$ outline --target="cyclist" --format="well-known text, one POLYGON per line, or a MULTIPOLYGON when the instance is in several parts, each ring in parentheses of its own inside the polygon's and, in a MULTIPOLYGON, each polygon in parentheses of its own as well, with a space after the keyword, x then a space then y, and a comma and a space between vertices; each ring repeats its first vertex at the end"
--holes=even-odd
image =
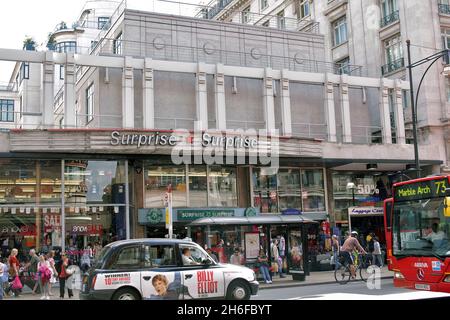
POLYGON ((367 254, 367 253, 360 244, 358 240, 357 241, 358 234, 356 231, 352 231, 351 236, 346 239, 342 247, 341 248, 340 254, 344 259, 344 263, 349 265, 352 276, 352 280, 356 278, 356 272, 352 253, 354 250, 358 250, 359 252, 363 254, 367 254))

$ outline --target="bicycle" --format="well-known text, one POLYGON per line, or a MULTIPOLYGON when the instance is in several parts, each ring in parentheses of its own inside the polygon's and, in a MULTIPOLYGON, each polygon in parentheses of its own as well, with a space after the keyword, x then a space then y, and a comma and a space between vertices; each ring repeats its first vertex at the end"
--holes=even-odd
MULTIPOLYGON (((359 254, 356 260, 355 258, 355 274, 359 274, 362 281, 367 282, 370 276, 374 275, 375 269, 371 268, 372 262, 370 258, 367 255, 359 254)), ((334 276, 335 274, 335 279, 339 284, 343 285, 347 284, 350 280, 352 276, 350 266, 344 259, 344 257, 340 255, 339 258, 339 267, 335 271, 334 276)), ((356 275, 354 279, 356 280, 356 275)))

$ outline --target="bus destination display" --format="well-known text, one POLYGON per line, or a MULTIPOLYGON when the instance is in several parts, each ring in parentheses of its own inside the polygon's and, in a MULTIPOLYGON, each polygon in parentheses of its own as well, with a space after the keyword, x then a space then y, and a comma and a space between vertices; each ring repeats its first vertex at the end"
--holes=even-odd
POLYGON ((450 185, 447 178, 442 179, 432 180, 418 182, 416 183, 403 185, 395 188, 394 193, 395 191, 394 197, 395 201, 402 201, 415 200, 427 198, 444 197, 446 194, 446 190, 450 185))

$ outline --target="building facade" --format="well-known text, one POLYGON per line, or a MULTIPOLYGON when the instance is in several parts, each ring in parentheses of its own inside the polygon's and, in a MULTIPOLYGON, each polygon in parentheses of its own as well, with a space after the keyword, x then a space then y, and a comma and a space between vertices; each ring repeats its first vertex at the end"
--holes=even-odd
MULTIPOLYGON (((3 130, 0 134, 0 230, 6 247, 61 247, 75 251, 97 242, 104 244, 118 239, 165 236, 165 193, 171 189, 175 235, 186 237, 189 223, 200 218, 301 214, 320 223, 307 230, 293 230, 295 237, 306 237, 310 254, 316 256, 328 250, 327 228, 348 223, 349 207, 376 206, 389 195, 392 183, 402 178, 401 174, 413 160, 413 146, 407 143, 404 115, 409 83, 401 78, 367 77, 363 67, 351 72, 342 72, 342 65, 329 62, 327 38, 314 27, 295 31, 130 10, 121 4, 110 15, 107 26, 97 36, 88 53, 68 50, 27 51, 0 49, 0 60, 18 62, 11 81, 0 93, 2 100, 14 100, 14 121, 1 122, 3 130), (32 83, 38 97, 28 98, 34 92, 25 88, 32 83), (353 191, 347 188, 350 181, 356 185, 353 191), (21 74, 26 65, 30 66, 28 73, 21 74)), ((420 143, 420 152, 423 169, 428 174, 439 172, 447 157, 440 144, 420 143)), ((222 239, 228 247, 244 246, 245 233, 226 227, 207 230, 206 245, 216 247, 222 239)), ((362 221, 358 227, 362 232, 379 230, 379 211, 374 219, 362 221)), ((290 239, 291 235, 280 226, 268 231, 271 238, 280 237, 290 239)), ((55 34, 56 48, 66 40, 58 29, 55 34)))

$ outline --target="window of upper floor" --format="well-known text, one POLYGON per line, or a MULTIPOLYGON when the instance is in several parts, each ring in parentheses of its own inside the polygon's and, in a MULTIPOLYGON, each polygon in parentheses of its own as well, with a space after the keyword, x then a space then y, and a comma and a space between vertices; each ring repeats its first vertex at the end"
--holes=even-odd
POLYGON ((277 24, 279 29, 286 29, 286 26, 285 11, 283 10, 277 14, 277 24))
POLYGON ((261 11, 268 7, 268 0, 260 0, 260 7, 261 11))
MULTIPOLYGON (((442 47, 444 49, 450 49, 450 28, 441 28, 442 47)), ((449 59, 450 60, 448 56, 444 56, 444 58, 443 59, 446 64, 449 64, 450 63, 449 59)))
POLYGON ((118 36, 114 39, 113 44, 113 54, 120 55, 124 54, 123 53, 123 45, 122 47, 123 41, 123 34, 121 31, 118 36))
POLYGON ((401 35, 399 34, 384 41, 385 53, 386 63, 392 63, 399 60, 403 59, 403 49, 401 41, 401 35))
POLYGON ((450 0, 440 0, 438 4, 439 13, 443 14, 450 15, 450 0))
POLYGON ((337 74, 346 74, 350 75, 350 59, 351 58, 347 57, 337 62, 336 63, 337 74))
POLYGON ((246 7, 246 8, 242 10, 242 23, 249 23, 251 19, 250 18, 250 6, 246 7))
POLYGON ((342 16, 342 17, 332 22, 333 36, 333 42, 334 46, 337 46, 346 42, 347 42, 348 38, 347 29, 347 23, 346 16, 342 16))
POLYGON ((77 45, 76 41, 67 41, 63 42, 57 43, 55 47, 57 52, 64 53, 76 53, 77 51, 77 45))
POLYGON ((403 48, 400 34, 398 34, 384 41, 385 55, 385 60, 386 64, 382 68, 382 75, 390 73, 400 69, 404 67, 404 63, 403 48))
POLYGON ((299 12, 299 18, 302 19, 310 16, 311 14, 311 0, 300 0, 300 2, 299 7, 300 5, 299 12))
POLYGON ((0 122, 14 122, 14 100, 6 99, 0 99, 0 122))
POLYGON ((88 123, 94 119, 94 84, 92 83, 86 90, 86 117, 87 123, 88 123))
POLYGON ((109 17, 98 17, 98 29, 102 30, 103 29, 107 29, 109 28, 109 24, 110 20, 109 17))
POLYGON ((381 22, 381 28, 382 28, 395 22, 399 20, 399 13, 397 4, 397 0, 381 0, 381 13, 382 17, 381 22))
POLYGON ((397 11, 398 11, 397 0, 381 0, 381 3, 382 17, 386 17, 391 15, 397 11))

